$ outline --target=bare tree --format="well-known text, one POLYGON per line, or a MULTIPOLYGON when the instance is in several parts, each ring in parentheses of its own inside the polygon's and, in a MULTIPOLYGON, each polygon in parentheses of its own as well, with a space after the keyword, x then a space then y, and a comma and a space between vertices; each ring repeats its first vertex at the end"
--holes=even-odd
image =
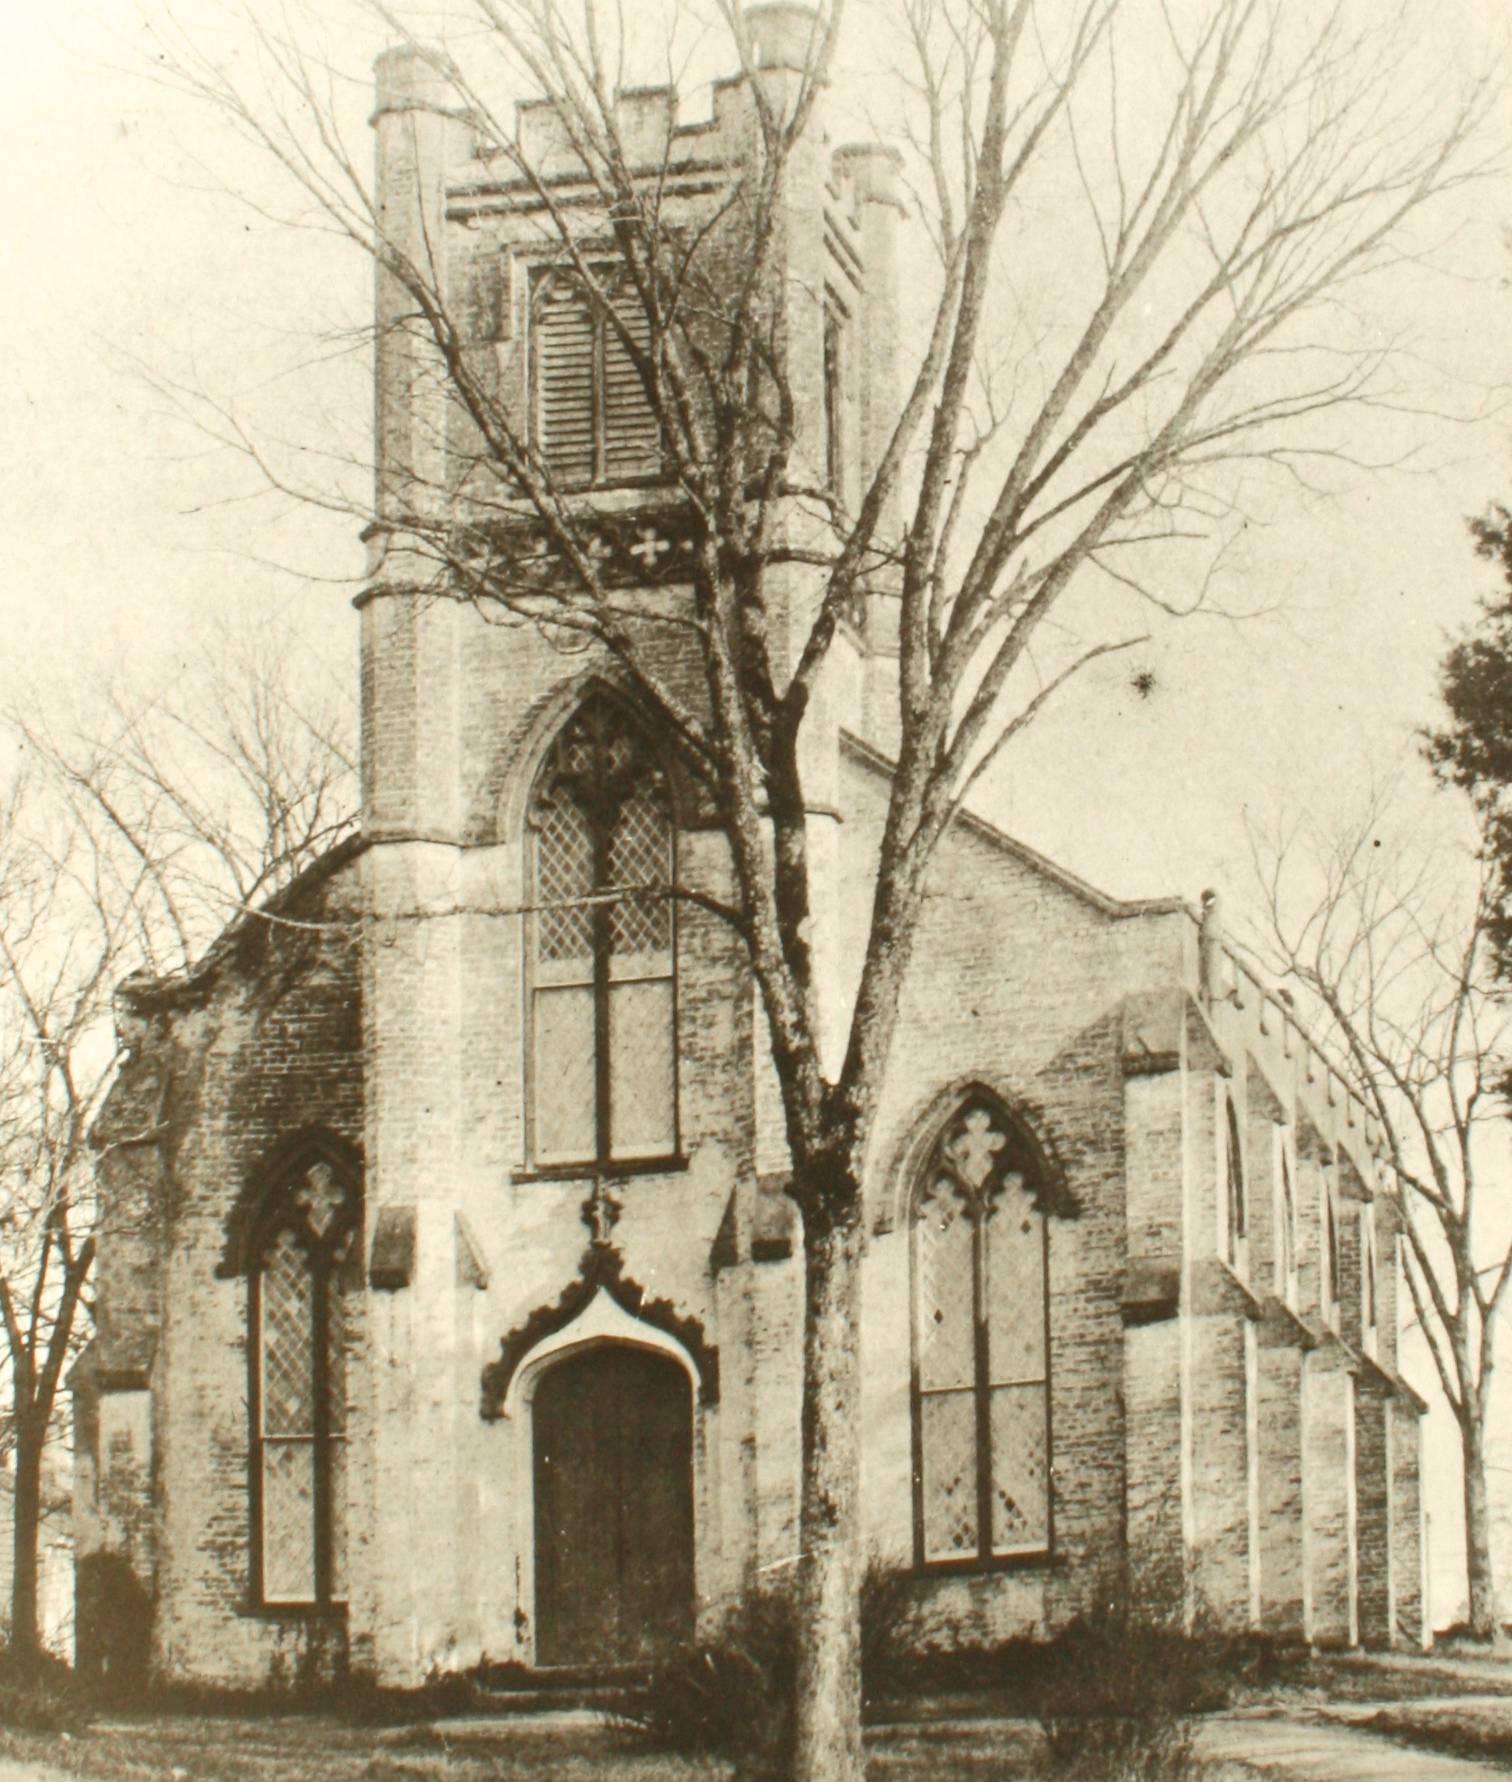
POLYGON ((108 1035, 109 1001, 132 921, 131 910, 104 893, 100 861, 84 834, 65 825, 37 824, 36 787, 17 782, 0 814, 0 1296, 10 1388, 5 1437, 14 1462, 11 1646, 24 1661, 38 1653, 38 1553, 44 1466, 63 1373, 80 1342, 80 1313, 94 1256, 92 1171, 87 1135, 114 1062, 108 1035))
POLYGON ((1379 791, 1355 820, 1330 832, 1302 825, 1266 840, 1252 834, 1252 852, 1262 911, 1261 955, 1269 970, 1301 991, 1337 1044, 1343 1067, 1382 1122, 1402 1197, 1405 1279, 1443 1392, 1455 1419, 1461 1448, 1470 1630, 1490 1639, 1498 1625, 1488 1478, 1487 1433, 1499 1330, 1512 1276, 1512 1200, 1506 1179, 1507 1089, 1512 1033, 1505 991, 1494 982, 1495 878, 1490 865, 1463 860, 1390 823, 1387 797, 1379 791))
POLYGON ((293 638, 278 629, 229 631, 214 650, 154 695, 105 688, 73 727, 44 731, 33 717, 11 714, 10 727, 27 757, 0 810, 0 1295, 12 1403, 4 1433, 16 1460, 11 1640, 19 1656, 33 1657, 38 1649, 38 1538, 47 1447, 57 1432, 59 1383, 86 1336, 99 1213, 90 1134, 117 1062, 111 1003, 116 984, 134 971, 168 972, 187 965, 236 911, 252 907, 337 840, 352 821, 355 799, 349 720, 287 670, 293 638))
POLYGON ((95 840, 106 906, 135 912, 133 967, 160 975, 180 969, 199 954, 234 915, 251 911, 355 826, 356 754, 351 694, 334 686, 291 622, 265 620, 224 624, 215 638, 195 639, 187 667, 164 670, 153 683, 116 674, 68 701, 64 689, 34 691, 7 719, 74 823, 95 840))
MULTIPOLYGON (((377 265, 380 353, 411 399, 402 426, 384 424, 373 509, 380 575, 599 651, 666 725, 717 802, 738 888, 724 914, 743 939, 766 1012, 805 1247, 798 1774, 827 1780, 861 1774, 857 1602, 859 1286, 866 1153, 936 847, 980 778, 1055 695, 1092 662, 1141 642, 1152 619, 1199 603, 1247 473, 1307 478, 1309 465, 1350 460, 1347 410, 1393 402, 1389 350, 1360 326, 1347 299, 1415 247, 1418 214, 1482 168, 1477 142, 1493 81, 1447 105, 1404 53, 1401 22, 1259 0, 1085 0, 1053 9, 1025 0, 901 0, 886 23, 908 72, 893 90, 934 251, 933 294, 876 441, 856 487, 842 492, 816 470, 806 406, 791 374, 800 298, 783 270, 784 204, 844 43, 844 0, 813 20, 800 66, 759 58, 736 0, 713 0, 755 108, 751 153, 699 221, 678 208, 667 173, 623 133, 616 92, 645 71, 646 20, 589 0, 476 0, 466 69, 415 39, 394 11, 374 9, 428 69, 433 122, 467 120, 494 172, 525 182, 545 219, 545 238, 631 366, 653 414, 660 456, 694 529, 685 596, 668 614, 609 586, 595 553, 594 524, 493 375, 473 308, 448 282, 443 242, 382 210, 343 131, 338 74, 287 36, 249 21, 264 82, 255 92, 180 36, 165 35, 159 64, 281 168, 321 227, 343 233, 377 265), (896 758, 858 988, 835 1053, 822 1052, 804 770, 805 725, 843 620, 868 605, 897 636, 896 758), (589 195, 571 204, 493 101, 495 64, 547 97, 589 195), (696 697, 668 675, 657 632, 671 624, 697 660, 696 697), (1026 302, 1037 277, 1057 290, 1041 333, 1026 302), (1180 568, 1185 543, 1200 547, 1195 577, 1180 568)), ((304 480, 229 407, 198 406, 205 425, 289 491, 342 508, 341 480, 304 480)), ((676 77, 680 42, 671 23, 650 71, 676 77)))

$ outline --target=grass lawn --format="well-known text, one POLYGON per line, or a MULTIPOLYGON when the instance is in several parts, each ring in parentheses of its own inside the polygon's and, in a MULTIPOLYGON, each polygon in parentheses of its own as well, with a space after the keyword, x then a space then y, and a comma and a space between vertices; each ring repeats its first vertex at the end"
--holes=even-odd
MULTIPOLYGON (((0 1757, 102 1782, 152 1778, 154 1782, 217 1782, 255 1778, 262 1782, 476 1782, 549 1777, 559 1782, 729 1779, 734 1771, 722 1762, 648 1751, 634 1736, 608 1725, 585 1723, 544 1728, 506 1724, 373 1730, 318 1717, 227 1719, 184 1716, 102 1722, 69 1738, 0 1731, 0 1757)), ((868 1735, 868 1777, 896 1779, 1000 1778, 1031 1782, 1043 1777, 1037 1732, 1023 1724, 988 1723, 878 1728, 868 1735)), ((1256 1773, 1244 1766, 1217 1765, 1203 1771, 1203 1782, 1253 1782, 1256 1773)))
POLYGON ((191 1782, 404 1782, 481 1782, 509 1778, 561 1778, 563 1782, 597 1782, 604 1777, 695 1782, 729 1776, 727 1767, 699 1759, 650 1753, 634 1738, 611 1727, 590 1725, 542 1729, 507 1724, 480 1737, 431 1726, 379 1729, 356 1727, 327 1717, 232 1718, 187 1716, 101 1721, 62 1741, 56 1736, 0 1732, 0 1755, 17 1761, 51 1765, 71 1776, 116 1781, 182 1777, 191 1782))
MULTIPOLYGON (((0 1758, 34 1773, 121 1782, 139 1778, 175 1782, 496 1782, 502 1778, 560 1778, 564 1782, 599 1782, 612 1778, 698 1782, 734 1776, 732 1767, 718 1760, 653 1751, 633 1733, 602 1719, 436 1721, 407 1727, 356 1725, 332 1715, 279 1713, 262 1716, 228 1706, 223 1713, 161 1712, 102 1717, 68 1737, 0 1728, 0 1758)), ((1352 1703, 1392 1703, 1364 1724, 1420 1748, 1461 1753, 1512 1771, 1512 1670, 1481 1664, 1455 1672, 1452 1662, 1391 1665, 1355 1658, 1296 1658, 1261 1667, 1238 1685, 1237 1698, 1307 1709, 1352 1703), (1493 1695, 1506 1688, 1508 1700, 1425 1703, 1420 1696, 1493 1695)), ((867 1730, 869 1777, 894 1779, 1001 1777, 1007 1782, 1043 1782, 1046 1770, 1026 1688, 1017 1687, 1011 1671, 969 1680, 970 1685, 879 1705, 879 1724, 867 1730)), ((1207 1766, 1202 1782, 1253 1782, 1257 1771, 1234 1764, 1207 1766)))
POLYGON ((1401 1704, 1382 1710, 1359 1723, 1414 1747, 1472 1758, 1512 1773, 1512 1701, 1468 1702, 1433 1705, 1401 1704))

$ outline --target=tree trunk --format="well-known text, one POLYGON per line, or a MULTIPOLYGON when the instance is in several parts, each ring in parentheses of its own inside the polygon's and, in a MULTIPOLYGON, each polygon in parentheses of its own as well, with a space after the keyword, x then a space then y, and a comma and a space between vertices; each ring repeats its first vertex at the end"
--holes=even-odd
POLYGON ((1476 1639, 1490 1640, 1498 1633, 1499 1625, 1491 1548, 1491 1518, 1487 1490, 1483 1427, 1475 1409, 1471 1408, 1462 1429, 1463 1478, 1469 1630, 1476 1639))
POLYGON ((802 1500, 799 1512, 799 1669, 797 1673, 797 1745, 792 1770, 798 1782, 858 1782, 861 1775, 861 1630, 859 1626, 859 1560, 861 1501, 861 1219, 858 1208, 846 1223, 813 1231, 804 1223, 804 1400, 802 1404, 802 1500))
POLYGON ((24 1664, 35 1659, 40 1651, 38 1624, 38 1579, 42 1449, 46 1433, 34 1431, 30 1417, 17 1418, 13 1507, 13 1573, 11 1615, 11 1653, 24 1664))
POLYGON ((805 1229, 806 1292, 803 1356, 802 1459, 795 1776, 798 1782, 860 1782, 862 1771, 859 1599, 860 1497, 860 1268, 863 1234, 858 1192, 845 1223, 805 1229))

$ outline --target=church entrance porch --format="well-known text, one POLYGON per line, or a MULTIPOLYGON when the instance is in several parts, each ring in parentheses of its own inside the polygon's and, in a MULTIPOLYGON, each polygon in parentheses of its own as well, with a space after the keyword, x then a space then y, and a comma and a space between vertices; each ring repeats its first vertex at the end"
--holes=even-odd
POLYGON ((571 1355, 544 1371, 533 1399, 535 1525, 536 1657, 540 1665, 599 1665, 642 1661, 691 1636, 693 1625, 692 1407, 689 1377, 671 1357, 628 1346, 602 1345, 571 1355))

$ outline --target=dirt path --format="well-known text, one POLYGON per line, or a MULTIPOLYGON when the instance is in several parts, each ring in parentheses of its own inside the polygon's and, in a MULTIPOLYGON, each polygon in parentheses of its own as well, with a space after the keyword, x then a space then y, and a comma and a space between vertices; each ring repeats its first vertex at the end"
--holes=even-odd
POLYGON ((1210 1759, 1243 1762, 1287 1782, 1464 1782, 1502 1772, 1491 1765, 1411 1748, 1368 1730, 1321 1719, 1298 1720, 1257 1715, 1229 1715, 1206 1720, 1201 1730, 1198 1749, 1210 1759))

